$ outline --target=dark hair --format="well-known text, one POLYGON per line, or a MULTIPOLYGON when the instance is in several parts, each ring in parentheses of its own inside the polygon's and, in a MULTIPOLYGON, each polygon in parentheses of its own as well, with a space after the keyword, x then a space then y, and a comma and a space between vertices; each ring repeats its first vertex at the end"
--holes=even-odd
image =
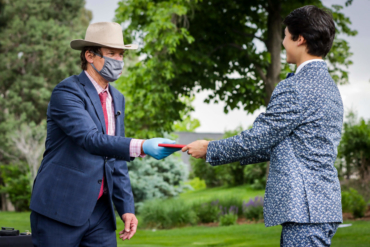
POLYGON ((86 51, 91 51, 89 52, 100 54, 102 56, 103 56, 101 51, 101 47, 93 46, 87 46, 82 48, 80 55, 81 65, 81 69, 83 70, 87 70, 87 66, 88 62, 86 59, 85 55, 86 51))
POLYGON ((292 36, 292 40, 296 41, 300 35, 304 37, 306 41, 307 49, 308 54, 312 55, 325 57, 331 49, 335 35, 335 25, 331 13, 327 11, 311 5, 309 5, 294 10, 284 19, 284 23, 287 27, 292 36))

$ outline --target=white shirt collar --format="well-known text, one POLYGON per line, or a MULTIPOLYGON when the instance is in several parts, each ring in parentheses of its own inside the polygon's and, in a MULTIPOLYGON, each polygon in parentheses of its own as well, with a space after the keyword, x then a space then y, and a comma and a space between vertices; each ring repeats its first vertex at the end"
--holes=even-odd
POLYGON ((303 67, 309 63, 317 61, 325 61, 322 59, 310 59, 312 60, 308 60, 302 63, 296 70, 295 74, 298 74, 303 67))

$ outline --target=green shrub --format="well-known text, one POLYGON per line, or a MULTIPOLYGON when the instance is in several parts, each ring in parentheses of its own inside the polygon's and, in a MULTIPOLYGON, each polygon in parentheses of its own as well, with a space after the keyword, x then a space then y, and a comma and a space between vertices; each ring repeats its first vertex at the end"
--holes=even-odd
POLYGON ((221 198, 219 200, 219 205, 224 208, 228 208, 237 207, 237 213, 238 215, 242 215, 242 205, 243 201, 242 198, 235 196, 229 196, 231 197, 227 197, 221 198))
POLYGON ((355 218, 360 218, 364 216, 366 211, 367 207, 366 203, 364 199, 355 189, 351 188, 347 191, 342 192, 342 210, 343 212, 352 213, 355 218))
POLYGON ((244 202, 243 203, 243 214, 246 219, 256 221, 263 219, 263 198, 261 197, 257 197, 253 200, 252 198, 248 203, 244 202))
POLYGON ((220 216, 219 220, 219 224, 220 226, 224 226, 235 225, 238 218, 238 216, 234 214, 230 213, 231 214, 227 214, 220 216))
MULTIPOLYGON (((207 188, 228 185, 235 186, 245 184, 252 184, 251 188, 258 190, 265 188, 266 184, 266 170, 267 164, 266 162, 244 166, 240 165, 240 162, 233 162, 233 163, 216 166, 212 166, 207 163, 202 159, 197 159, 191 157, 190 162, 193 170, 192 176, 197 177, 205 181, 207 188)), ((228 138, 237 135, 243 131, 243 127, 239 127, 235 130, 231 131, 226 131, 223 138, 228 138)))
POLYGON ((204 180, 202 180, 198 177, 197 177, 193 178, 193 179, 186 182, 185 183, 185 184, 189 185, 194 189, 192 190, 196 190, 205 189, 206 188, 206 184, 204 180))
POLYGON ((250 184, 252 189, 259 190, 265 189, 266 185, 266 178, 267 164, 268 163, 265 162, 256 164, 248 165, 244 168, 245 183, 250 184))
POLYGON ((192 208, 196 214, 199 221, 199 222, 204 223, 217 222, 218 219, 220 214, 219 202, 220 201, 217 200, 210 202, 204 202, 193 204, 192 208))
POLYGON ((29 207, 31 195, 30 174, 27 170, 27 166, 18 164, 11 164, 7 165, 0 165, 0 173, 3 180, 6 186, 0 186, 0 193, 7 193, 11 202, 14 206, 16 211, 25 211, 29 210, 29 207))
POLYGON ((190 162, 192 169, 192 174, 194 177, 198 177, 203 180, 205 181, 207 188, 221 186, 227 184, 231 181, 231 177, 229 173, 227 171, 227 167, 223 165, 221 166, 216 166, 214 167, 207 163, 202 159, 196 159, 192 157, 190 157, 190 162))
POLYGON ((219 224, 220 226, 224 226, 235 225, 238 218, 238 207, 236 206, 232 206, 228 209, 227 207, 223 208, 221 206, 221 213, 219 219, 219 224))
POLYGON ((227 209, 234 208, 236 212, 238 215, 242 215, 242 199, 238 197, 234 197, 230 196, 231 197, 216 198, 212 198, 206 201, 200 201, 192 205, 193 210, 196 212, 199 222, 203 223, 216 222, 221 214, 226 214, 221 212, 221 209, 227 209))
POLYGON ((178 157, 170 156, 162 160, 157 160, 151 157, 147 157, 142 159, 136 159, 133 161, 127 163, 130 177, 131 184, 135 200, 135 205, 139 208, 144 201, 159 198, 164 198, 173 197, 184 191, 186 189, 191 189, 190 186, 183 183, 187 178, 188 175, 186 166, 178 157))
POLYGON ((176 199, 160 200, 157 199, 155 200, 146 201, 140 209, 140 215, 142 219, 144 227, 158 228, 163 229, 188 225, 193 225, 197 223, 197 218, 196 214, 190 205, 186 204, 184 200, 180 199, 176 199))

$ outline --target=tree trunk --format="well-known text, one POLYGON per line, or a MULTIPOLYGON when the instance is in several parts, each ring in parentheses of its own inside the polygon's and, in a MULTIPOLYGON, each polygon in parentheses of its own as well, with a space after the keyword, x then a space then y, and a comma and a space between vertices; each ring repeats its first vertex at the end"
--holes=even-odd
POLYGON ((267 33, 267 39, 266 43, 267 49, 271 56, 271 62, 267 69, 265 84, 265 94, 266 92, 265 101, 265 106, 267 106, 270 100, 273 91, 276 85, 280 81, 281 63, 282 37, 282 28, 281 7, 281 3, 278 1, 270 1, 268 10, 267 33))
MULTIPOLYGON (((276 85, 280 81, 281 63, 282 37, 282 26, 281 9, 281 5, 280 1, 269 1, 268 11, 267 30, 267 40, 266 42, 267 50, 270 54, 271 58, 271 62, 268 67, 265 80, 265 94, 266 92, 265 101, 265 106, 268 106, 273 91, 276 85)), ((268 178, 270 162, 267 162, 266 178, 268 178)))
POLYGON ((15 211, 15 207, 14 206, 11 202, 8 195, 9 194, 1 193, 1 211, 15 211))

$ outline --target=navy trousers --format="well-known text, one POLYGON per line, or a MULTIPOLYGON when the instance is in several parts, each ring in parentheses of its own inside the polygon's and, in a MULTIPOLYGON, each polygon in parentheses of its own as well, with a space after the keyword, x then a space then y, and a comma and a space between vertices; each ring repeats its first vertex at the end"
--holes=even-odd
POLYGON ((282 225, 282 229, 280 246, 283 247, 329 247, 331 244, 331 240, 335 233, 340 223, 300 223, 288 222, 283 224, 282 225))
POLYGON ((77 227, 68 225, 54 220, 32 211, 30 216, 32 233, 32 240, 35 247, 116 247, 117 244, 114 221, 110 211, 109 197, 107 195, 103 195, 98 201, 90 218, 84 225, 77 227))

